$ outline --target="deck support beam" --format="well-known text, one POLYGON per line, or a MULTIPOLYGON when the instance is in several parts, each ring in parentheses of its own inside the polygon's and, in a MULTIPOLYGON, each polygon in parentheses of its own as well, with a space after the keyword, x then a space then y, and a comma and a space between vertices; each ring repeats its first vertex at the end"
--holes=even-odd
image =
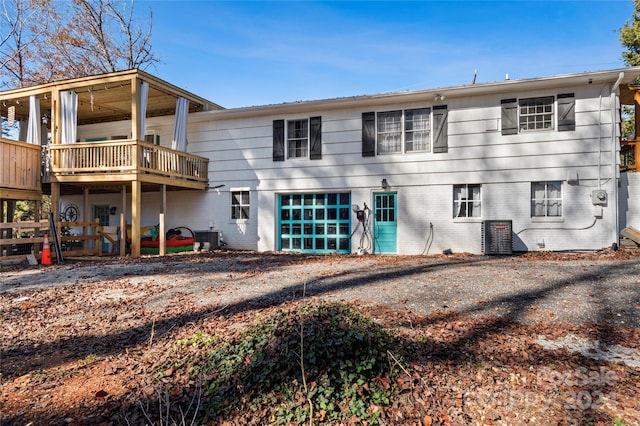
POLYGON ((121 203, 122 207, 120 217, 120 256, 126 256, 126 242, 128 235, 127 236, 126 215, 127 200, 126 191, 126 185, 123 185, 121 191, 121 203))
POLYGON ((141 182, 138 180, 134 180, 131 185, 132 187, 132 194, 131 196, 132 200, 131 204, 132 208, 131 216, 132 220, 131 228, 131 255, 134 259, 140 257, 141 251, 141 240, 140 242, 141 234, 141 197, 142 193, 141 188, 141 182))
MULTIPOLYGON (((89 189, 86 185, 83 189, 83 221, 86 222, 92 221, 94 219, 90 215, 89 193, 89 189)), ((83 244, 83 249, 88 250, 90 241, 86 239, 83 244)), ((86 226, 83 229, 83 235, 88 235, 88 233, 91 228, 86 226)), ((99 240, 96 244, 100 244, 99 240)))
POLYGON ((163 257, 166 253, 166 229, 165 222, 166 200, 166 185, 161 185, 160 198, 160 203, 159 226, 159 255, 163 257))

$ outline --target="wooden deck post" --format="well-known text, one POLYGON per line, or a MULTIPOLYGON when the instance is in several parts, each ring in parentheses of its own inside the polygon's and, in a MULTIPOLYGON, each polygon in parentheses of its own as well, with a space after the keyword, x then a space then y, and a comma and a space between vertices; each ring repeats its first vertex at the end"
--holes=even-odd
MULTIPOLYGON (((83 189, 83 222, 87 222, 94 219, 92 217, 90 220, 90 213, 93 217, 93 214, 89 212, 90 208, 89 199, 89 189, 85 186, 83 189)), ((88 250, 90 244, 89 240, 84 240, 83 245, 83 249, 88 250)), ((90 227, 84 226, 82 231, 85 236, 89 234, 90 227)), ((100 244, 99 240, 96 244, 100 244)))
POLYGON ((131 215, 132 219, 131 240, 131 256, 134 258, 140 257, 141 251, 141 243, 140 239, 141 227, 141 182, 137 179, 132 182, 132 211, 131 215))
MULTIPOLYGON (((55 181, 51 181, 51 211, 53 219, 56 223, 59 221, 60 215, 59 205, 60 201, 60 184, 55 181)), ((60 237, 60 228, 61 227, 57 226, 58 235, 57 236, 58 240, 60 237)))
POLYGON ((127 227, 126 222, 126 208, 127 204, 126 191, 126 185, 123 185, 121 191, 121 201, 122 207, 120 217, 120 256, 125 256, 126 254, 127 227))
POLYGON ((159 239, 160 237, 159 246, 159 255, 163 257, 166 253, 166 232, 165 221, 166 199, 166 184, 161 185, 160 200, 159 228, 159 239))

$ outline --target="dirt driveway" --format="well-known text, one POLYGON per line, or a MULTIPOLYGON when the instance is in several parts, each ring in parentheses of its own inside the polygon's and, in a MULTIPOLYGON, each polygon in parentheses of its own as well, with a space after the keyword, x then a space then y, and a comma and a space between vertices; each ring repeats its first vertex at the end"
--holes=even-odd
POLYGON ((538 317, 568 323, 607 322, 617 326, 640 328, 640 258, 629 256, 600 256, 594 254, 494 257, 464 255, 419 257, 413 256, 304 256, 294 254, 217 252, 212 254, 178 255, 163 258, 155 257, 136 260, 112 260, 100 262, 78 262, 60 266, 3 272, 0 276, 0 295, 5 298, 29 297, 32 292, 56 288, 74 288, 90 289, 94 300, 134 301, 150 312, 162 313, 177 295, 202 307, 216 305, 222 307, 242 304, 269 305, 306 296, 332 300, 354 301, 387 305, 391 308, 426 314, 442 311, 452 311, 472 315, 505 315, 521 321, 532 321, 538 317), (118 282, 118 289, 103 285, 105 282, 118 282))
MULTIPOLYGON (((440 375, 420 378, 424 392, 439 392, 438 404, 417 411, 412 404, 399 405, 385 415, 407 419, 418 415, 436 418, 447 410, 442 420, 481 416, 507 419, 519 411, 505 406, 490 413, 477 395, 505 395, 491 383, 510 383, 511 394, 539 395, 538 385, 550 376, 547 365, 557 365, 568 378, 585 368, 590 371, 603 367, 617 375, 615 407, 581 412, 529 405, 530 417, 554 414, 565 420, 567 415, 604 420, 620 416, 640 422, 640 408, 636 397, 640 384, 640 266, 638 256, 622 252, 560 255, 540 254, 509 257, 459 256, 308 256, 279 253, 217 252, 146 258, 72 262, 48 267, 0 269, 0 424, 133 424, 141 400, 158 394, 153 373, 174 349, 176 342, 198 333, 230 335, 259 317, 286 305, 293 309, 302 301, 348 302, 388 328, 397 329, 413 341, 430 342, 448 349, 417 354, 416 371, 440 371, 440 375), (459 406, 459 383, 476 392, 476 399, 459 406), (550 358, 548 351, 569 350, 569 354, 550 358)), ((171 396, 178 401, 191 399, 192 381, 171 370, 161 385, 170 387, 171 396)), ((561 401, 567 393, 553 381, 543 397, 561 401)), ((514 418, 504 424, 526 424, 514 418)))

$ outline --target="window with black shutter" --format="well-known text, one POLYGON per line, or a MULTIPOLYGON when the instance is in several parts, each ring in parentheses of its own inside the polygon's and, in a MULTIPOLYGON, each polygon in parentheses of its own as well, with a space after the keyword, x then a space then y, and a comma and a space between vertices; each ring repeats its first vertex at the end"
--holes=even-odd
POLYGON ((273 161, 285 161, 285 149, 284 120, 273 120, 273 161))
POLYGON ((503 99, 501 102, 501 115, 502 131, 502 135, 510 135, 518 133, 518 103, 516 98, 511 99, 503 99))
POLYGON ((375 118, 375 112, 368 112, 362 114, 362 156, 365 157, 375 156, 376 133, 375 118))
POLYGON ((317 160, 322 158, 322 120, 320 116, 316 117, 310 117, 310 160, 317 160))
POLYGON ((433 116, 434 134, 433 153, 444 153, 448 152, 448 110, 447 105, 438 105, 433 107, 433 116))
POLYGON ((574 93, 567 93, 565 94, 559 94, 557 98, 558 118, 558 131, 571 131, 575 130, 575 98, 574 93))

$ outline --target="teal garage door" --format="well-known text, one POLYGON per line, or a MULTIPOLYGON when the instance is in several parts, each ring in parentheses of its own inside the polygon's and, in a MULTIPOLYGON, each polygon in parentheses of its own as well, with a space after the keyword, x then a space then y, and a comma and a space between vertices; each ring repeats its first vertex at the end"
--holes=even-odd
POLYGON ((350 193, 345 192, 341 193, 293 194, 278 195, 278 249, 282 251, 293 251, 307 253, 350 253, 351 205, 350 193))
POLYGON ((376 193, 374 196, 374 251, 377 253, 397 253, 397 193, 376 193))

